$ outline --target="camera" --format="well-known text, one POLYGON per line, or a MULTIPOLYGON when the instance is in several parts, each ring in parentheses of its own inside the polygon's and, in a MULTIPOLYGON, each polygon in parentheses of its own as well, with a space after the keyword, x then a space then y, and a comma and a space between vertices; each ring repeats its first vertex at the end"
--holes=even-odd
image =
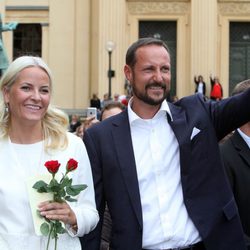
POLYGON ((97 108, 93 107, 88 107, 87 110, 87 117, 93 117, 94 116, 96 120, 97 118, 97 108))

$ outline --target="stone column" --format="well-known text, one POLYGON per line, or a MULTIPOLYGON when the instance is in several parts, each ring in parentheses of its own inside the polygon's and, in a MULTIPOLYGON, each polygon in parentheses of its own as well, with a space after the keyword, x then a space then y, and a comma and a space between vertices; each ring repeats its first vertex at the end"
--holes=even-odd
POLYGON ((62 0, 58 1, 50 1, 49 11, 50 9, 49 38, 49 63, 52 67, 53 73, 55 79, 54 83, 54 98, 55 104, 63 108, 86 108, 89 104, 89 23, 89 12, 90 0, 62 0))

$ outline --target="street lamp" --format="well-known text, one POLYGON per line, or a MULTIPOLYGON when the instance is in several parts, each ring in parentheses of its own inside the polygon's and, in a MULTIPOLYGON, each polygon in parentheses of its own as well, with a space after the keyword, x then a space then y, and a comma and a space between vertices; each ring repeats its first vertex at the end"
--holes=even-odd
POLYGON ((108 53, 109 57, 109 67, 107 76, 108 76, 109 81, 108 90, 108 94, 110 100, 111 98, 111 81, 112 77, 116 76, 115 75, 115 71, 111 69, 111 58, 112 52, 115 48, 115 43, 112 41, 108 41, 106 44, 106 49, 108 53))

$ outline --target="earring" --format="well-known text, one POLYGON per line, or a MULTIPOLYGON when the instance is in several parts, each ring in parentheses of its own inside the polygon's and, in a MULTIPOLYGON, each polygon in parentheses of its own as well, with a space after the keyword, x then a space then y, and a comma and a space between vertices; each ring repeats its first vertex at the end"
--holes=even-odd
POLYGON ((8 103, 6 103, 5 108, 5 113, 9 113, 9 110, 8 103))

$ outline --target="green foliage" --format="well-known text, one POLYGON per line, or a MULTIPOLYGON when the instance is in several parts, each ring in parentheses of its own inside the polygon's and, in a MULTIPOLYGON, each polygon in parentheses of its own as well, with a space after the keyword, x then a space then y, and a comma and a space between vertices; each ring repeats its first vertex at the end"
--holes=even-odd
POLYGON ((40 227, 40 232, 41 230, 42 235, 47 236, 49 235, 50 229, 50 224, 47 223, 47 222, 43 222, 45 223, 42 223, 40 227))
POLYGON ((48 191, 48 184, 41 180, 37 182, 33 185, 33 188, 37 190, 37 192, 42 193, 47 193, 48 191))
MULTIPOLYGON (((49 161, 44 164, 48 169, 48 171, 52 174, 52 178, 49 184, 41 180, 36 182, 32 187, 38 191, 36 192, 43 193, 49 193, 53 194, 53 201, 61 203, 66 201, 71 202, 76 202, 78 199, 72 198, 78 195, 82 191, 87 188, 87 185, 72 185, 72 178, 69 178, 67 174, 72 171, 73 171, 77 168, 78 162, 73 159, 70 159, 67 164, 66 168, 66 172, 63 176, 59 182, 55 177, 56 174, 60 165, 57 161, 49 161)), ((45 236, 48 236, 48 240, 46 249, 49 249, 50 238, 55 239, 55 250, 57 249, 57 244, 58 234, 62 234, 66 232, 61 222, 57 220, 50 220, 44 217, 43 217, 45 221, 40 227, 41 234, 45 236)), ((39 213, 39 217, 41 217, 40 212, 39 213)))

